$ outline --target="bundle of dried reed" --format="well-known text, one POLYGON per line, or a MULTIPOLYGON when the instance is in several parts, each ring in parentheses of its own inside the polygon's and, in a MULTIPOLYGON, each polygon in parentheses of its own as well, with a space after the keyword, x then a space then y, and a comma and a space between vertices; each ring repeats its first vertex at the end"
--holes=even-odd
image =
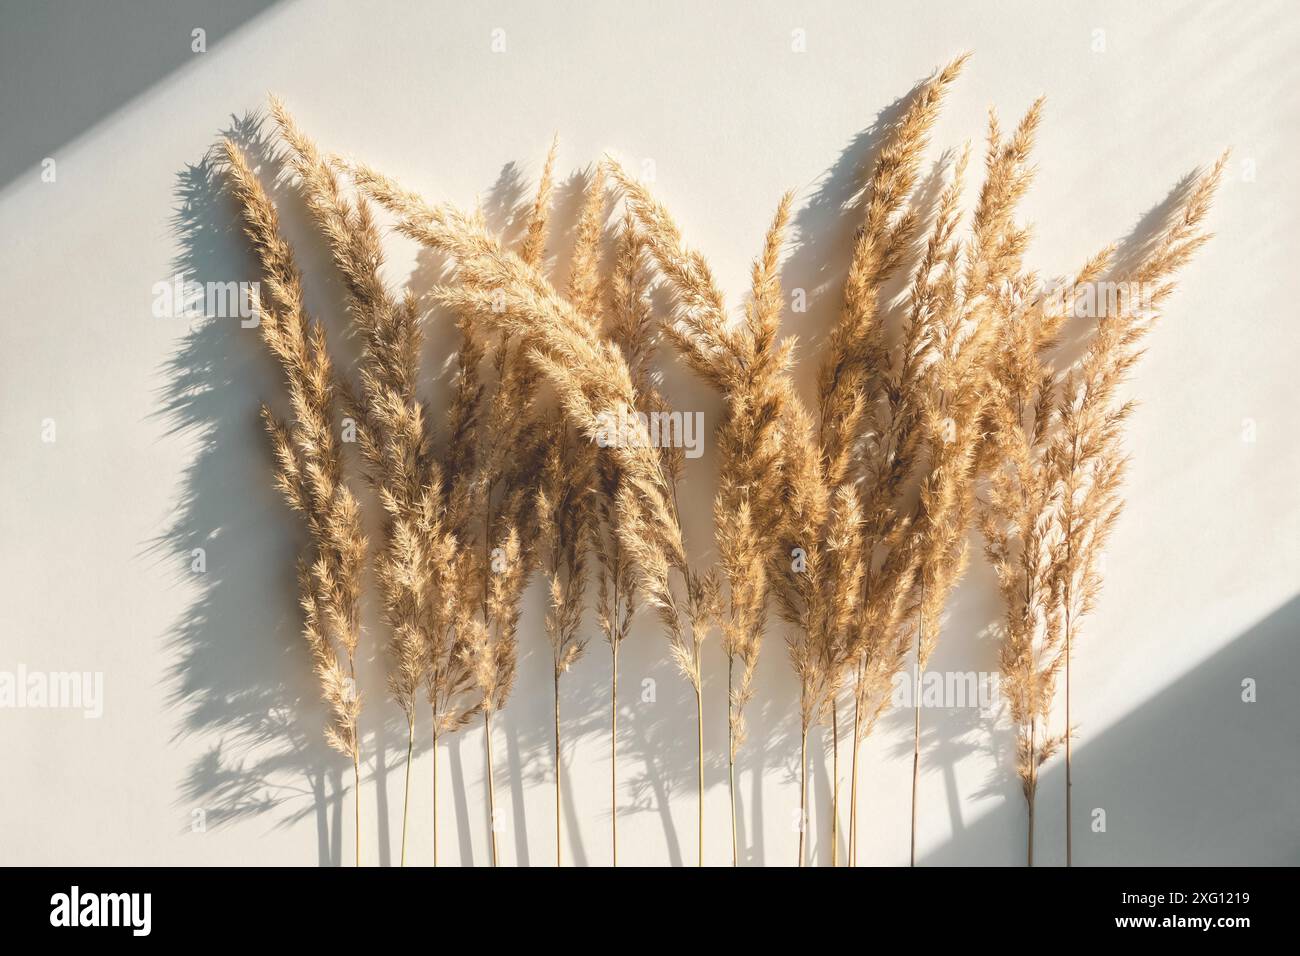
POLYGON ((713 509, 720 564, 728 583, 727 609, 722 621, 723 648, 728 660, 728 767, 733 867, 739 860, 735 790, 735 756, 745 738, 744 707, 752 695, 752 684, 766 621, 769 586, 767 543, 780 527, 783 457, 780 423, 792 395, 787 375, 792 358, 794 340, 776 341, 783 303, 778 273, 780 253, 793 195, 783 196, 765 240, 762 256, 753 264, 751 296, 742 326, 731 327, 722 297, 702 256, 687 249, 669 212, 617 165, 610 163, 629 208, 644 228, 647 246, 676 296, 675 320, 665 330, 689 365, 720 393, 726 406, 718 431, 720 485, 713 509))
POLYGON ((362 343, 359 390, 337 382, 322 330, 303 310, 301 276, 279 231, 276 211, 239 148, 226 142, 231 184, 267 283, 261 335, 285 371, 294 418, 286 424, 262 409, 277 452, 277 486, 306 518, 311 540, 299 568, 306 633, 332 716, 326 737, 360 767, 354 670, 365 541, 334 428, 336 391, 355 420, 367 475, 385 515, 376 572, 391 636, 390 690, 409 723, 402 859, 404 864, 417 693, 423 683, 434 714, 434 858, 437 862, 437 738, 483 712, 492 863, 498 863, 492 717, 506 702, 515 678, 520 600, 535 562, 546 576, 550 605, 544 622, 554 661, 556 861, 562 863, 560 677, 586 648, 581 629, 589 547, 598 554, 597 617, 611 649, 611 838, 617 864, 618 653, 641 592, 660 616, 674 661, 695 691, 697 730, 698 861, 703 864, 703 639, 719 619, 728 663, 728 760, 733 866, 739 861, 734 773, 771 593, 790 625, 789 654, 800 684, 800 866, 806 859, 808 733, 820 719, 831 725, 833 866, 839 861, 839 699, 850 687, 854 705, 848 862, 857 862, 858 755, 910 654, 914 663, 911 859, 915 865, 922 687, 948 596, 966 569, 977 475, 989 476, 978 518, 1006 607, 1003 679, 1018 734, 1017 765, 1028 807, 1028 860, 1032 866, 1037 770, 1063 743, 1066 755, 1066 855, 1071 862, 1070 662, 1079 619, 1093 608, 1101 582, 1097 561, 1121 510, 1122 426, 1133 405, 1114 398, 1179 270, 1209 237, 1201 228, 1227 159, 1188 183, 1172 219, 1124 280, 1143 297, 1101 317, 1081 360, 1057 373, 1050 357, 1079 294, 1110 266, 1111 249, 1101 251, 1051 300, 1021 264, 1030 234, 1013 219, 1033 174, 1027 162, 1042 112, 1036 101, 1006 141, 991 114, 985 176, 966 239, 958 239, 966 152, 939 198, 923 244, 916 238, 924 214, 912 202, 921 161, 946 90, 966 63, 962 55, 921 85, 889 133, 864 188, 864 220, 854 240, 842 307, 819 370, 815 418, 789 384, 793 340, 777 341, 783 300, 777 270, 792 197, 783 197, 756 262, 744 321, 733 323, 704 257, 687 248, 669 212, 611 160, 591 171, 566 291, 558 294, 543 269, 557 144, 549 151, 518 255, 503 248, 478 216, 423 201, 367 167, 351 168, 360 197, 345 195, 337 161, 324 159, 277 100, 271 107, 300 189, 343 277, 352 321, 362 343), (723 614, 718 573, 692 570, 686 559, 677 494, 685 463, 681 448, 658 448, 635 413, 668 410, 649 370, 657 330, 647 296, 652 258, 673 294, 672 319, 661 328, 685 361, 724 398, 715 532, 729 602, 723 614), (415 387, 422 330, 414 296, 396 297, 382 280, 383 246, 367 200, 395 214, 400 232, 452 258, 461 284, 435 289, 434 299, 459 314, 462 337, 445 456, 433 454, 428 412, 415 387), (600 273, 608 172, 619 184, 626 207, 610 279, 600 273), (889 334, 882 290, 914 251, 921 257, 909 283, 901 336, 889 334), (1066 733, 1046 734, 1058 675, 1064 669, 1066 733), (556 388, 564 417, 541 416, 534 406, 540 377, 556 388))
POLYGON ((584 653, 587 641, 579 635, 587 576, 586 551, 591 542, 595 499, 594 486, 595 448, 572 431, 562 418, 549 424, 546 442, 548 449, 537 494, 537 510, 541 557, 540 567, 546 582, 549 604, 544 623, 552 653, 555 721, 554 751, 556 866, 562 865, 561 781, 562 763, 560 701, 560 678, 584 653))
POLYGON ((677 474, 664 464, 674 456, 664 456, 651 439, 644 422, 629 412, 646 408, 619 347, 602 338, 587 318, 557 292, 537 269, 504 248, 475 220, 449 205, 431 207, 374 171, 358 169, 358 180, 369 193, 398 217, 398 229, 417 241, 448 253, 456 262, 461 285, 440 290, 439 299, 505 334, 518 336, 529 348, 529 358, 555 388, 571 423, 592 441, 607 440, 610 417, 627 428, 610 447, 623 476, 617 502, 619 542, 623 552, 636 568, 641 592, 657 612, 669 638, 672 658, 691 684, 697 701, 698 851, 702 863, 703 833, 703 763, 701 646, 716 611, 719 584, 714 573, 696 574, 686 562, 676 501, 677 474))
POLYGON ((367 467, 367 477, 384 511, 383 546, 375 562, 387 623, 391 629, 389 686, 409 725, 404 794, 401 860, 405 865, 417 696, 425 680, 434 602, 440 599, 423 569, 441 546, 444 533, 439 497, 440 477, 430 451, 425 404, 416 398, 416 377, 421 338, 414 297, 409 294, 400 302, 389 291, 380 275, 383 261, 382 241, 365 202, 346 199, 334 169, 321 157, 312 141, 297 127, 284 105, 273 97, 270 107, 311 215, 327 241, 346 288, 351 320, 363 343, 360 393, 347 401, 367 467))
MULTIPOLYGON (((854 707, 850 817, 850 863, 856 848, 857 757, 864 728, 868 732, 887 701, 884 692, 901 666, 898 634, 907 592, 913 583, 923 525, 906 514, 902 498, 924 442, 924 403, 937 315, 915 301, 902 343, 891 347, 880 290, 909 254, 920 215, 911 200, 921 161, 948 87, 959 75, 969 55, 961 55, 920 86, 887 137, 866 184, 864 221, 856 236, 841 308, 818 379, 820 470, 828 501, 834 498, 839 506, 830 512, 842 526, 825 537, 855 554, 835 559, 823 573, 823 594, 813 596, 812 605, 825 604, 827 594, 841 593, 829 604, 835 610, 799 657, 819 659, 817 671, 825 686, 816 705, 828 709, 832 731, 832 866, 838 862, 839 839, 838 700, 843 686, 852 680, 854 707)), ((958 185, 945 195, 935 229, 951 230, 958 185)), ((813 541, 816 532, 808 527, 801 537, 813 541)))
MULTIPOLYGON (((597 448, 597 475, 599 492, 596 519, 592 524, 592 547, 598 558, 596 608, 598 623, 611 652, 610 717, 611 846, 613 867, 618 865, 618 667, 620 646, 629 634, 638 603, 636 569, 624 551, 621 541, 618 503, 627 479, 612 448, 597 448)), ((648 284, 644 243, 629 212, 624 216, 619 233, 604 333, 623 355, 636 394, 643 396, 651 393, 650 368, 653 352, 652 314, 647 297, 648 284)), ((598 167, 594 175, 603 179, 603 173, 598 167)))
MULTIPOLYGON (((537 496, 539 536, 542 546, 541 568, 547 582, 549 605, 544 624, 552 653, 554 688, 554 757, 556 866, 562 866, 562 767, 560 678, 585 651, 587 640, 579 635, 588 571, 586 552, 599 542, 597 450, 558 416, 548 424, 544 444, 547 450, 537 496)), ((599 266, 606 203, 603 178, 597 169, 588 179, 573 252, 568 297, 582 313, 597 321, 602 308, 602 287, 599 266)))
MULTIPOLYGON (((495 382, 480 419, 467 437, 473 444, 476 467, 472 478, 470 512, 479 523, 482 564, 476 570, 482 593, 478 618, 469 618, 466 638, 459 650, 479 689, 484 726, 491 856, 494 867, 499 862, 497 834, 501 829, 496 812, 492 716, 504 706, 516 677, 519 606, 536 558, 537 491, 544 450, 536 409, 537 376, 525 354, 526 345, 505 334, 495 344, 492 362, 495 382)), ((549 223, 557 142, 553 142, 541 175, 521 251, 531 269, 541 267, 549 223)), ((475 336, 472 312, 454 305, 466 337, 475 336)))
POLYGON ((995 570, 1006 608, 1002 661, 1004 690, 1017 731, 1017 768, 1027 805, 1027 863, 1033 865, 1035 801, 1040 766, 1064 745, 1066 756, 1066 862, 1072 865, 1070 666, 1079 619, 1093 609, 1102 582, 1097 562, 1124 505, 1119 493, 1126 460, 1121 451, 1122 427, 1134 406, 1132 401, 1117 403, 1116 392, 1141 354, 1139 346, 1174 287, 1173 277, 1210 237, 1202 228, 1226 161, 1226 154, 1209 170, 1189 181, 1169 220, 1134 269, 1116 277, 1116 287, 1139 292, 1097 309, 1109 296, 1095 294, 1098 279, 1112 263, 1110 247, 1088 261, 1071 283, 1054 287, 1051 295, 1011 295, 1006 306, 993 410, 993 463, 980 518, 988 556, 995 570), (1085 318, 1098 311, 1095 329, 1081 359, 1061 372, 1054 367, 1053 352, 1060 330, 1071 317, 1085 318), (1065 673, 1065 732, 1052 736, 1046 732, 1062 667, 1065 673))
POLYGON ((908 603, 916 577, 923 523, 918 520, 917 506, 908 503, 909 481, 922 461, 926 435, 922 415, 933 356, 935 310, 930 307, 930 286, 936 271, 954 269, 954 232, 968 153, 962 151, 949 186, 943 191, 922 257, 912 279, 910 301, 899 346, 887 347, 882 326, 873 350, 888 360, 873 382, 859 459, 859 478, 864 514, 865 565, 858 611, 851 626, 845 669, 851 672, 854 713, 851 765, 848 865, 857 863, 858 758, 860 746, 890 702, 895 680, 904 668, 914 627, 904 626, 908 603))
POLYGON ((938 640, 940 617, 949 594, 964 573, 969 557, 966 535, 974 516, 974 482, 983 442, 998 305, 1006 284, 1017 278, 1028 232, 1014 223, 1014 211, 1033 175, 1026 161, 1041 114, 1041 100, 1031 107, 1010 139, 1003 144, 995 116, 990 118, 986 174, 964 244, 953 237, 957 220, 956 191, 950 190, 941 206, 921 268, 915 276, 911 292, 913 312, 928 315, 926 371, 918 405, 919 457, 925 462, 918 506, 911 525, 915 540, 914 602, 909 612, 915 632, 911 861, 915 866, 917 799, 920 757, 921 692, 926 664, 938 640))
POLYGON ((337 382, 323 330, 304 310, 301 275, 290 247, 281 235, 277 211, 239 147, 228 139, 224 143, 230 185, 261 268, 269 295, 258 302, 262 340, 284 369, 293 418, 285 424, 264 404, 261 412, 274 445, 277 462, 276 483, 291 506, 305 516, 310 539, 298 567, 300 598, 305 615, 304 632, 332 719, 325 732, 330 745, 353 759, 357 865, 360 865, 360 794, 358 716, 362 705, 355 686, 355 658, 360 637, 359 602, 367 543, 361 527, 359 506, 343 475, 343 458, 334 401, 337 382))
POLYGON ((1039 767, 1059 748, 1063 737, 1045 735, 1060 664, 1061 618, 1054 593, 1055 511, 1059 505, 1059 490, 1047 459, 1053 408, 1061 382, 1046 360, 1062 323, 1077 300, 1078 293, 1106 269, 1112 250, 1106 249, 1093 258, 1063 290, 1055 304, 1035 294, 1033 275, 1018 275, 999 296, 999 348, 989 383, 991 396, 987 411, 986 490, 977 515, 1005 607, 1000 662, 1003 692, 1017 733, 1016 765, 1028 809, 1028 862, 1032 866, 1034 813, 1039 767))

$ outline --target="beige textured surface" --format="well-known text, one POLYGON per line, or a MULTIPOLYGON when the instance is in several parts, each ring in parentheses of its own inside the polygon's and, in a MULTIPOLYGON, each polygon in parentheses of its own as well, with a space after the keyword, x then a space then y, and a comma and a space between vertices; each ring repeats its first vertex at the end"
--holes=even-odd
MULTIPOLYGON (((1126 236, 1182 175, 1230 145, 1237 151, 1211 224, 1218 237, 1190 269, 1136 376, 1129 508, 1110 548, 1106 589, 1078 655, 1076 808, 1107 810, 1107 832, 1077 837, 1079 862, 1300 862, 1295 820, 1300 504, 1297 133, 1300 12, 1293 3, 906 3, 380 4, 284 2, 219 18, 193 3, 147 4, 134 16, 55 12, 4 0, 0 21, 5 153, 0 191, 4 315, 0 322, 0 669, 103 671, 103 718, 56 710, 0 710, 0 863, 313 864, 352 857, 350 770, 319 743, 320 717, 297 628, 291 572, 298 525, 269 489, 269 464, 254 408, 278 383, 252 334, 230 324, 153 318, 152 286, 182 268, 201 280, 251 279, 229 205, 203 180, 201 163, 216 134, 275 90, 325 148, 359 156, 436 197, 507 204, 514 172, 528 190, 555 130, 565 176, 608 149, 656 173, 656 187, 739 305, 749 263, 781 191, 800 186, 797 226, 811 241, 792 250, 786 284, 808 287, 814 307, 796 323, 808 357, 834 310, 846 225, 829 206, 845 195, 858 135, 934 66, 964 48, 976 52, 940 120, 935 147, 980 137, 989 104, 1010 121, 1041 91, 1049 100, 1027 212, 1038 230, 1031 261, 1048 274, 1069 269, 1104 241, 1126 236), (192 28, 208 28, 208 53, 189 53, 192 28), (1240 703, 1242 679, 1258 680, 1259 702, 1240 703), (189 572, 194 547, 207 550, 206 573, 189 572), (42 157, 57 160, 57 182, 41 182, 42 157), (794 29, 806 30, 807 53, 790 50, 794 29), (505 30, 506 53, 491 53, 493 29, 505 30), (55 419, 57 441, 41 442, 45 418, 55 419)), ((632 864, 694 863, 693 714, 648 614, 623 655, 620 857, 632 864), (656 681, 655 703, 636 699, 642 680, 656 681)), ((1022 801, 1007 773, 1007 728, 958 710, 925 714, 932 735, 921 786, 921 855, 929 862, 1017 864, 1022 857, 1022 801)), ((519 686, 500 723, 498 779, 505 861, 548 864, 553 855, 548 659, 531 592, 519 686)), ((746 861, 785 865, 795 860, 797 791, 792 680, 776 628, 765 647, 740 776, 746 861)), ((565 683, 568 861, 608 862, 607 654, 597 642, 565 683)), ((404 744, 374 656, 360 678, 367 697, 363 853, 370 863, 397 860, 404 744)), ((887 720, 863 749, 862 862, 906 863, 911 714, 887 720)), ((481 729, 471 728, 441 752, 444 861, 485 862, 481 729)), ((935 669, 994 670, 996 649, 978 636, 998 611, 988 571, 979 559, 956 597, 935 669)), ((706 658, 708 863, 729 859, 725 778, 725 667, 715 639, 706 658)), ((309 303, 337 327, 338 286, 292 198, 283 213, 309 275, 309 303)), ((712 454, 688 470, 688 532, 696 555, 709 552, 712 454)), ((1059 765, 1043 778, 1038 848, 1044 864, 1062 859, 1059 765)), ((431 758, 426 745, 414 765, 412 859, 428 862, 431 758)), ((829 758, 813 774, 814 860, 829 858, 829 758)), ((716 419, 717 403, 681 369, 667 375, 676 404, 716 419)), ((390 275, 400 281, 416 264, 413 248, 395 240, 390 275)), ((573 221, 572 193, 561 190, 559 222, 573 221)), ((440 362, 447 330, 434 332, 431 354, 440 362)))

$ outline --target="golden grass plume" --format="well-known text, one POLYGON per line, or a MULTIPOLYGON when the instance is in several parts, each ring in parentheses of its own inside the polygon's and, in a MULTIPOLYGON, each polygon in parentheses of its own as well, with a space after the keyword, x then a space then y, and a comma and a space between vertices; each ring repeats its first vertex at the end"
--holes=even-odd
POLYGON ((355 659, 360 637, 359 610, 362 574, 367 550, 359 506, 343 474, 343 457, 335 399, 337 380, 322 327, 305 312, 301 275, 292 251, 280 232, 278 212, 240 148, 228 139, 224 143, 229 184, 260 265, 267 294, 258 300, 261 338, 284 372, 293 417, 284 423, 264 404, 261 412, 273 444, 277 463, 275 482, 292 508, 304 515, 310 539, 298 567, 300 598, 304 613, 304 632, 331 716, 325 735, 331 746, 353 759, 356 812, 356 863, 360 863, 360 764, 357 722, 362 700, 355 686, 355 659))

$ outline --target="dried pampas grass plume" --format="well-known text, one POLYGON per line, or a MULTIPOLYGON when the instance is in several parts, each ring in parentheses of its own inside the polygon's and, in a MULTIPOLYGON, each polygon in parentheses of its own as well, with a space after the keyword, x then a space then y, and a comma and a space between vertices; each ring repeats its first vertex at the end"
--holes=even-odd
POLYGON ((1059 490, 1046 461, 1058 377, 1044 359, 1055 343, 1055 331, 1074 306, 1079 292, 1100 275, 1110 261, 1110 248, 1093 258, 1063 289, 1058 307, 1048 307, 1044 300, 1024 299, 1033 277, 1017 276, 1003 303, 998 333, 1000 346, 990 381, 991 399, 987 409, 988 451, 993 463, 986 466, 986 490, 979 506, 978 521, 1005 606, 1000 664, 1003 691, 1017 735, 1016 765, 1028 809, 1028 862, 1032 866, 1034 814, 1039 767, 1059 748, 1063 738, 1045 733, 1061 662, 1061 614, 1054 595, 1055 540, 1054 513, 1059 505, 1059 490))
MULTIPOLYGON (((547 422, 543 445, 546 449, 538 486, 536 505, 541 570, 546 583, 549 604, 544 623, 552 654, 554 702, 554 754, 556 866, 562 866, 562 767, 560 679, 584 653, 588 641, 579 634, 588 575, 587 552, 594 542, 597 517, 597 448, 577 434, 560 415, 547 422)), ((569 284, 569 297, 585 315, 595 316, 600 308, 599 246, 605 211, 604 179, 597 173, 589 179, 579 220, 569 284)))
POLYGON ((914 729, 912 793, 911 863, 915 866, 917 794, 920 759, 921 690, 925 668, 939 637, 941 616, 949 594, 964 574, 969 558, 967 532, 974 518, 974 490, 988 404, 1000 294, 1017 276, 1029 232, 1014 222, 1015 209, 1033 178, 1028 158, 1041 117, 1042 100, 1031 105, 1010 139, 1003 143, 996 117, 990 114, 985 177, 972 215, 969 237, 959 248, 951 238, 941 247, 940 268, 919 273, 912 290, 913 306, 933 315, 930 350, 932 355, 919 408, 922 455, 929 464, 922 480, 915 525, 917 529, 915 597, 912 613, 915 628, 914 729))
POLYGON ((854 602, 842 631, 827 631, 816 637, 825 673, 825 703, 832 728, 832 866, 839 862, 839 733, 838 702, 842 686, 852 680, 854 702, 849 857, 852 864, 856 847, 856 763, 861 737, 883 707, 882 682, 891 681, 900 663, 895 635, 906 590, 912 581, 917 528, 901 518, 900 485, 913 466, 918 445, 924 357, 932 331, 932 313, 917 309, 900 350, 890 344, 880 297, 883 286, 903 262, 913 243, 920 215, 911 203, 922 157, 949 86, 958 78, 970 54, 953 59, 921 85, 890 132, 867 181, 864 219, 854 242, 841 310, 818 379, 822 479, 828 492, 845 501, 853 493, 859 524, 853 531, 860 557, 841 566, 852 576, 853 591, 845 590, 845 582, 828 582, 854 602), (857 447, 863 450, 856 462, 851 456, 857 447))
POLYGON ((880 375, 871 380, 857 472, 863 512, 864 564, 861 593, 844 656, 843 682, 852 681, 853 731, 851 752, 848 865, 857 865, 858 758, 861 744, 891 701, 892 691, 910 650, 910 631, 904 624, 915 579, 923 524, 917 520, 916 507, 910 500, 910 481, 922 463, 925 435, 922 417, 935 332, 932 286, 936 272, 954 275, 958 247, 953 238, 960 216, 959 205, 969 153, 960 152, 949 183, 942 193, 931 229, 910 286, 909 307, 898 344, 891 347, 881 339, 873 349, 886 359, 880 375))
POLYGON ((594 443, 606 435, 611 417, 631 430, 610 448, 623 474, 617 505, 620 547, 636 569, 641 593, 656 611, 669 638, 671 656, 691 685, 696 695, 699 809, 698 846, 702 860, 703 832, 703 778, 701 646, 716 611, 718 584, 713 573, 697 574, 687 566, 676 502, 679 456, 655 449, 645 425, 630 412, 653 409, 636 388, 621 349, 600 335, 588 318, 557 292, 536 268, 503 248, 475 220, 449 205, 431 207, 375 171, 360 167, 356 179, 369 194, 398 217, 398 229, 416 241, 449 254, 455 260, 461 285, 438 291, 439 300, 504 335, 519 336, 533 364, 555 388, 570 423, 594 443))
POLYGON ((575 434, 563 419, 549 423, 547 437, 548 451, 544 462, 536 504, 541 557, 540 566, 547 590, 548 604, 544 625, 552 655, 554 700, 554 750, 556 866, 562 865, 561 781, 562 765, 560 700, 560 678, 585 652, 587 641, 579 635, 588 570, 586 558, 595 518, 595 447, 575 434))
MULTIPOLYGON (((598 623, 611 651, 610 717, 611 795, 611 836, 612 866, 618 866, 618 666, 620 646, 628 635, 637 609, 638 590, 636 568, 622 545, 619 500, 628 480, 612 448, 597 449, 597 473, 599 492, 596 520, 592 523, 593 547, 598 559, 596 608, 598 623)), ((617 238, 614 264, 610 281, 608 311, 602 326, 606 336, 622 355, 637 395, 650 395, 654 389, 650 379, 653 354, 653 320, 647 296, 649 282, 644 242, 630 213, 625 213, 617 238)), ((580 302, 581 297, 575 288, 573 297, 580 302)), ((604 178, 599 168, 594 175, 604 178)))
MULTIPOLYGON (((527 343, 506 333, 496 342, 492 360, 495 384, 469 437, 474 447, 469 513, 479 525, 482 563, 476 570, 482 596, 478 619, 470 622, 460 653, 479 690, 484 723, 491 855, 494 867, 498 862, 492 718, 506 703, 516 677, 519 604, 537 558, 537 489, 544 448, 536 406, 537 375, 527 355, 527 343)), ((556 140, 543 168, 521 251, 530 269, 540 269, 550 222, 556 140)), ((461 317, 461 327, 467 340, 476 338, 473 311, 458 303, 443 300, 461 317)))
POLYGON ((1101 586, 1098 560, 1123 506, 1119 491, 1126 460, 1120 448, 1123 424, 1134 403, 1116 403, 1116 390, 1140 356, 1139 344, 1157 317, 1160 304, 1174 289, 1173 276, 1210 237, 1201 227, 1222 175, 1226 154, 1209 170, 1190 182, 1171 219, 1130 274, 1115 276, 1127 288, 1140 290, 1138 299, 1124 298, 1115 312, 1104 306, 1081 360, 1061 371, 1051 361, 1062 327, 1094 310, 1096 283, 1112 268, 1113 246, 1091 258, 1070 281, 1056 284, 1049 296, 1038 291, 1032 274, 1009 276, 1000 299, 999 346, 988 409, 987 483, 978 518, 1005 607, 1001 661, 1004 693, 1017 734, 1016 766, 1027 808, 1026 863, 1033 866, 1035 813, 1039 768, 1064 747, 1066 755, 1066 862, 1072 865, 1070 665, 1079 619, 1091 611, 1101 586), (1047 730, 1062 669, 1065 675, 1065 731, 1055 735, 1047 730))
POLYGON ((246 233, 259 260, 268 295, 258 302, 262 340, 284 371, 293 418, 282 423, 265 404, 261 410, 277 459, 276 483, 292 508, 305 516, 310 540, 298 566, 300 598, 304 613, 304 632, 331 716, 325 735, 332 747, 353 758, 357 865, 360 865, 360 794, 358 717, 362 703, 355 687, 355 658, 360 637, 359 602, 367 542, 362 531, 359 506, 344 477, 341 445, 335 409, 336 378, 322 327, 305 313, 301 275, 291 249, 280 233, 278 213, 240 148, 230 140, 223 142, 231 191, 239 207, 246 233))
MULTIPOLYGON (((451 649, 464 597, 457 543, 468 535, 450 521, 444 470, 431 451, 429 412, 416 393, 422 331, 413 294, 396 299, 381 278, 383 255, 381 238, 366 199, 346 197, 335 166, 322 157, 279 100, 272 98, 271 109, 309 211, 327 242, 346 289, 350 320, 362 345, 359 392, 343 389, 346 405, 355 423, 369 482, 383 510, 383 545, 376 558, 376 572, 390 634, 390 689, 409 724, 401 858, 405 864, 409 818, 410 782, 418 697, 425 686, 434 709, 435 808, 437 804, 437 735, 462 725, 474 708, 466 693, 470 671, 451 649)), ((447 472, 454 475, 462 463, 449 459, 447 472)), ((437 825, 435 809, 434 839, 436 865, 437 825)))
POLYGON ((1174 277, 1212 236, 1203 226, 1229 157, 1226 151, 1210 169, 1195 179, 1173 217, 1128 281, 1139 290, 1142 301, 1099 319, 1093 339, 1079 367, 1065 376, 1056 411, 1060 426, 1048 454, 1061 489, 1060 531, 1064 552, 1053 574, 1062 621, 1066 695, 1066 865, 1072 865, 1070 668, 1078 621, 1093 609, 1101 586, 1099 559, 1124 505, 1119 493, 1126 461, 1121 445, 1123 424, 1134 407, 1132 402, 1117 402, 1116 391, 1142 354, 1141 343, 1159 315, 1161 307, 1175 287, 1174 277))
POLYGON ((723 649, 728 659, 728 766, 733 866, 739 862, 735 786, 735 758, 745 737, 744 708, 752 695, 752 684, 766 621, 769 586, 768 544, 781 523, 782 420, 792 396, 788 375, 794 341, 777 342, 782 303, 778 266, 793 195, 783 196, 765 239, 762 255, 753 265, 751 296, 742 326, 731 328, 722 297, 702 256, 686 248, 670 213, 612 160, 607 165, 622 189, 628 207, 645 232, 647 246, 671 286, 678 308, 666 332, 690 366, 721 393, 726 407, 718 431, 720 485, 714 509, 719 561, 729 587, 722 621, 723 649))

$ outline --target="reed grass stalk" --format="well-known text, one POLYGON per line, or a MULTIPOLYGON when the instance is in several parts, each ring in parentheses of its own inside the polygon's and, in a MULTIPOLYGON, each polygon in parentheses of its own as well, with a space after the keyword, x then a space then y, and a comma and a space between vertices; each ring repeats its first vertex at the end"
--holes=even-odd
POLYGON ((358 724, 361 702, 355 683, 355 659, 360 638, 359 603, 367 542, 361 528, 359 505, 343 474, 343 459, 335 401, 338 383, 322 327, 308 315, 303 304, 302 277, 291 248, 281 235, 278 213, 241 149, 229 139, 224 142, 229 186, 239 208, 245 231, 258 259, 268 295, 258 300, 261 338, 284 372, 293 417, 284 423, 264 404, 261 413, 274 447, 277 466, 274 480, 292 508, 305 517, 310 540, 298 564, 299 593, 304 613, 304 632, 330 717, 324 733, 331 747, 352 758, 354 768, 355 864, 360 866, 360 762, 358 724))

